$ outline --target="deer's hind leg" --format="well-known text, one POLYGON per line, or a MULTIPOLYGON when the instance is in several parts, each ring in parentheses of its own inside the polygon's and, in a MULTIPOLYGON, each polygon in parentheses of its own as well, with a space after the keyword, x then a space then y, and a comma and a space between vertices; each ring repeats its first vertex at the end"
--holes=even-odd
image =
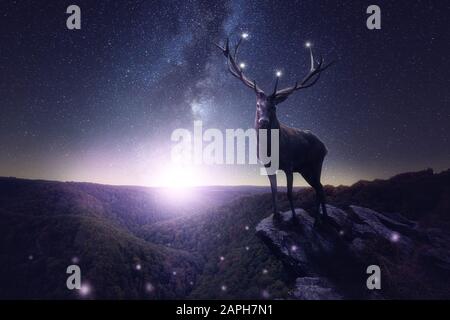
POLYGON ((316 202, 317 214, 320 214, 320 208, 322 208, 322 214, 324 218, 327 217, 327 211, 326 206, 325 195, 321 181, 322 161, 319 164, 302 171, 301 174, 303 176, 307 183, 311 185, 315 191, 316 195, 316 202))
POLYGON ((274 174, 268 176, 270 182, 271 188, 272 201, 273 217, 274 220, 280 220, 281 216, 277 208, 277 179, 276 174, 274 174))
POLYGON ((293 194, 292 196, 293 188, 293 174, 292 170, 288 171, 285 171, 287 183, 287 195, 292 213, 292 219, 294 223, 298 222, 294 207, 293 200, 293 194))

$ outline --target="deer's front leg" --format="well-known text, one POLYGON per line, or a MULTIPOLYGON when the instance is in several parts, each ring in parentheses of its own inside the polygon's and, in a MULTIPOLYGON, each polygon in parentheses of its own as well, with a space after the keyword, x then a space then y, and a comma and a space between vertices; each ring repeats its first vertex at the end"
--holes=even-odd
POLYGON ((275 173, 274 175, 268 175, 271 187, 272 201, 273 214, 273 218, 279 220, 280 218, 280 214, 277 209, 277 181, 275 173))

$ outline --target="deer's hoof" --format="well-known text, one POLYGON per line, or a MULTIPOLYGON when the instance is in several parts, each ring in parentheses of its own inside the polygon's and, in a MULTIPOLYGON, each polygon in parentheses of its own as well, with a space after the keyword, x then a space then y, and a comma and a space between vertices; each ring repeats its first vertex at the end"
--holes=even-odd
POLYGON ((319 227, 323 226, 324 222, 324 220, 322 216, 319 216, 315 218, 314 223, 314 228, 321 228, 319 227))
POLYGON ((278 223, 282 221, 281 214, 279 213, 274 213, 273 216, 273 221, 278 223))

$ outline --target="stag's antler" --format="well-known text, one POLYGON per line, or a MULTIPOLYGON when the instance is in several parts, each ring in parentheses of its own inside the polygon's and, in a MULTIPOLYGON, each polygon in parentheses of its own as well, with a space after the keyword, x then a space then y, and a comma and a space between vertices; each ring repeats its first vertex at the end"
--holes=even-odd
POLYGON ((326 70, 329 67, 335 62, 333 61, 323 66, 323 58, 320 56, 319 61, 315 61, 311 47, 309 46, 310 53, 311 67, 307 75, 303 79, 300 83, 297 81, 294 86, 286 88, 281 90, 277 90, 278 78, 277 78, 275 86, 274 91, 270 97, 278 103, 284 101, 289 95, 298 90, 303 89, 310 87, 316 83, 319 79, 322 71, 326 70))
POLYGON ((229 39, 228 37, 225 44, 225 47, 215 44, 223 53, 227 59, 228 68, 232 75, 239 79, 248 87, 253 89, 257 93, 264 93, 256 84, 255 80, 252 81, 244 75, 242 70, 239 66, 237 62, 237 56, 239 47, 243 40, 241 37, 233 50, 233 54, 230 50, 229 39))

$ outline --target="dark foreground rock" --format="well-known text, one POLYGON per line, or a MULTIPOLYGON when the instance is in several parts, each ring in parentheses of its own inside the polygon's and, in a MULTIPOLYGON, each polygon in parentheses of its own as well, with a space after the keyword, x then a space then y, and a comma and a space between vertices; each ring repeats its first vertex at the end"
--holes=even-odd
MULTIPOLYGON (((402 271, 406 276, 412 267, 413 273, 422 275, 439 273, 443 275, 440 279, 445 280, 450 268, 450 239, 438 229, 428 230, 420 230, 414 221, 409 220, 398 214, 386 214, 357 206, 350 206, 345 210, 327 205, 329 217, 322 225, 315 226, 313 217, 303 209, 295 209, 299 223, 293 223, 291 211, 283 212, 281 221, 275 222, 271 216, 262 220, 256 227, 257 234, 265 242, 296 278, 291 295, 295 299, 317 300, 330 299, 365 299, 408 298, 408 293, 401 297, 403 288, 396 288, 397 282, 402 285, 402 271), (380 265, 382 286, 381 290, 369 290, 366 283, 369 276, 366 272, 369 265, 380 265), (389 290, 383 290, 384 281, 389 281, 385 286, 389 290)), ((428 293, 425 298, 436 298, 447 297, 448 292, 428 293)))

